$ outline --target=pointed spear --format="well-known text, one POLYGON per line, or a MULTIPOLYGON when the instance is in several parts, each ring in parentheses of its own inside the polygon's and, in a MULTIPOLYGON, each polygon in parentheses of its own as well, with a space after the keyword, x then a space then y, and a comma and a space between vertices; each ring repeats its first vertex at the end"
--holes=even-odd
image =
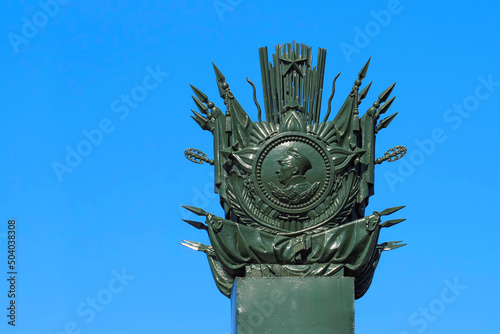
POLYGON ((385 102, 390 95, 396 84, 397 83, 394 83, 385 90, 378 96, 378 103, 382 103, 385 102))
POLYGON ((208 213, 202 209, 200 208, 190 206, 182 205, 182 207, 196 214, 196 215, 203 216, 208 216, 208 213))
POLYGON ((198 108, 203 114, 208 115, 208 107, 201 102, 200 100, 193 96, 192 97, 192 98, 198 108))
MULTIPOLYGON (((355 80, 354 85, 352 89, 350 94, 352 94, 355 92, 356 95, 358 95, 358 91, 360 86, 362 85, 362 81, 365 77, 366 76, 369 65, 371 58, 372 57, 370 57, 359 73, 358 76, 359 77, 355 80)), ((358 106, 360 103, 359 99, 356 101, 358 106)), ((357 108, 356 106, 355 113, 357 113, 357 108)))
POLYGON ((371 56, 358 74, 358 79, 361 80, 363 80, 365 77, 366 76, 370 61, 371 61, 371 56))
POLYGON ((218 69, 216 65, 212 62, 214 69, 216 77, 217 84, 220 96, 221 96, 221 98, 225 99, 226 95, 225 89, 224 89, 223 85, 225 82, 225 78, 221 71, 218 69))
POLYGON ((406 206, 398 206, 396 207, 388 208, 379 213, 381 216, 388 215, 389 215, 398 211, 404 208, 406 206))
POLYGON ((392 115, 387 117, 380 121, 375 130, 376 133, 380 131, 382 129, 386 128, 392 121, 397 115, 398 114, 397 112, 393 114, 392 115))
POLYGON ((200 100, 204 103, 208 103, 209 101, 208 96, 202 92, 197 88, 192 85, 190 85, 192 89, 198 98, 200 100))
POLYGON ((205 251, 210 247, 201 243, 186 240, 182 240, 185 242, 179 243, 184 246, 193 250, 206 252, 205 251))
POLYGON ((376 118, 378 119, 379 118, 381 114, 383 114, 389 109, 393 102, 396 97, 394 96, 385 103, 379 107, 379 109, 376 114, 376 118))
POLYGON ((379 225, 383 228, 386 228, 391 227, 406 220, 405 218, 403 219, 399 219, 389 220, 379 225))
POLYGON ((382 251, 388 251, 396 249, 408 245, 406 244, 398 244, 403 241, 394 241, 392 242, 385 242, 379 245, 378 245, 381 249, 382 247, 382 251))
POLYGON ((216 78, 217 82, 221 83, 225 82, 225 77, 222 73, 214 63, 215 62, 212 62, 216 76, 216 78))
POLYGON ((183 219, 181 219, 185 222, 198 229, 203 230, 208 230, 208 229, 207 225, 206 225, 201 222, 189 220, 183 219))
MULTIPOLYGON (((208 123, 208 119, 204 116, 197 112, 191 109, 192 113, 197 117, 195 118, 198 118, 204 121, 207 121, 208 123)), ((190 116, 193 117, 194 119, 194 116, 190 116)))
POLYGON ((191 110, 194 114, 196 116, 190 115, 203 130, 207 130, 212 132, 214 128, 213 124, 208 121, 208 119, 193 110, 191 110))
POLYGON ((372 80, 363 90, 359 93, 358 104, 358 105, 362 103, 360 102, 366 97, 373 82, 372 80))

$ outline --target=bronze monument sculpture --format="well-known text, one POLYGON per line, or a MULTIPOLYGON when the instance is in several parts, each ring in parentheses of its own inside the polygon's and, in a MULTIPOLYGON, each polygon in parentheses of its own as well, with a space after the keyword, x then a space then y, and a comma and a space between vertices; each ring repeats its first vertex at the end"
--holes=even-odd
MULTIPOLYGON (((270 64, 267 47, 259 49, 265 112, 264 117, 257 101, 255 86, 249 79, 257 111, 257 121, 252 121, 233 94, 222 72, 214 65, 218 89, 225 106, 225 113, 200 90, 192 86, 195 95, 193 99, 200 112, 193 111, 192 117, 202 129, 210 131, 214 137, 214 159, 209 159, 201 150, 189 149, 184 153, 188 159, 199 164, 207 162, 215 168, 215 190, 220 196, 224 217, 218 217, 199 208, 184 206, 188 210, 205 218, 205 222, 185 221, 195 227, 208 232, 211 246, 185 240, 182 245, 206 253, 217 287, 225 296, 236 298, 237 292, 235 281, 247 279, 289 279, 296 284, 298 278, 345 278, 339 286, 357 298, 363 296, 369 287, 382 252, 404 246, 398 242, 378 243, 380 228, 393 226, 405 219, 395 219, 381 222, 382 217, 400 210, 403 206, 390 208, 364 216, 369 199, 374 193, 374 170, 376 164, 401 158, 406 152, 405 146, 396 146, 380 158, 375 158, 375 139, 378 132, 388 126, 398 113, 379 120, 380 116, 387 112, 394 100, 389 98, 395 84, 384 90, 361 118, 358 111, 372 84, 360 89, 367 72, 370 60, 364 65, 347 97, 334 119, 330 121, 331 105, 335 90, 336 75, 324 118, 320 117, 326 54, 326 49, 318 49, 317 65, 313 67, 311 47, 293 42, 276 47, 270 64)), ((243 306, 235 313, 242 312, 243 306)))

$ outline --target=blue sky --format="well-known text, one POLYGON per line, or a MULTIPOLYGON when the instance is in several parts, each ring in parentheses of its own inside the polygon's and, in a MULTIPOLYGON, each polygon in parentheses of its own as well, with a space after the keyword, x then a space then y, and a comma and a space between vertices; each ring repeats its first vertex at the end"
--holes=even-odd
POLYGON ((234 93, 253 119, 257 117, 247 76, 256 83, 262 105, 258 48, 294 41, 327 50, 325 88, 327 92, 335 75, 341 71, 333 106, 338 109, 362 66, 372 56, 366 82, 374 81, 367 100, 372 100, 394 81, 396 99, 390 110, 400 114, 376 139, 379 156, 394 145, 407 145, 408 156, 397 162, 377 166, 375 196, 371 199, 369 211, 400 205, 408 206, 398 214, 408 220, 382 233, 381 241, 404 240, 409 246, 383 254, 371 288, 363 298, 356 301, 356 333, 498 333, 496 314, 500 273, 497 265, 499 225, 495 216, 499 185, 496 169, 500 161, 497 149, 500 95, 499 4, 492 1, 462 2, 410 0, 356 1, 281 2, 233 0, 175 2, 161 1, 112 1, 86 2, 70 0, 3 1, 1 5, 2 105, 0 152, 2 162, 0 192, 0 317, 1 333, 226 333, 230 333, 230 302, 215 287, 205 256, 178 245, 182 239, 208 242, 206 236, 180 220, 194 217, 180 209, 181 204, 199 206, 215 214, 222 213, 214 193, 212 167, 195 165, 184 158, 184 149, 194 146, 212 156, 212 138, 191 120, 192 94, 189 84, 194 84, 221 106, 211 63, 217 63, 234 93), (16 328, 7 325, 7 246, 7 219, 17 219, 18 294, 16 328))

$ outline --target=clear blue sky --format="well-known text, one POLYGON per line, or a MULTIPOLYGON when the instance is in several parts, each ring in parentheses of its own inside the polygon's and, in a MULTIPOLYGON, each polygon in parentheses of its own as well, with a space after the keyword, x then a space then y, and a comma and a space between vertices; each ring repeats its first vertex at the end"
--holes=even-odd
POLYGON ((356 333, 412 334, 417 333, 500 333, 497 315, 500 281, 497 210, 498 200, 498 135, 500 92, 499 3, 492 1, 464 2, 409 0, 282 2, 238 0, 196 1, 85 1, 63 0, 19 1, 5 0, 0 6, 2 102, 0 141, 0 332, 29 334, 90 333, 230 333, 230 301, 217 291, 204 255, 178 245, 182 239, 208 242, 203 233, 180 221, 191 216, 179 208, 183 204, 200 206, 213 213, 221 213, 212 185, 211 167, 195 165, 184 158, 184 149, 195 146, 212 156, 212 138, 189 118, 193 106, 189 84, 199 87, 220 105, 211 62, 215 62, 225 75, 235 95, 255 120, 256 115, 247 76, 256 83, 262 105, 258 47, 294 41, 327 49, 325 88, 328 92, 333 77, 341 70, 334 106, 337 110, 367 58, 373 57, 365 83, 374 80, 368 100, 372 100, 391 83, 397 82, 393 95, 398 96, 390 110, 400 114, 378 137, 377 148, 380 155, 394 145, 407 145, 409 154, 402 160, 377 166, 375 194, 368 210, 407 205, 398 215, 409 220, 382 233, 381 241, 405 240, 409 246, 384 253, 369 292, 356 303, 356 333), (16 329, 7 326, 7 219, 17 219, 18 292, 16 329))

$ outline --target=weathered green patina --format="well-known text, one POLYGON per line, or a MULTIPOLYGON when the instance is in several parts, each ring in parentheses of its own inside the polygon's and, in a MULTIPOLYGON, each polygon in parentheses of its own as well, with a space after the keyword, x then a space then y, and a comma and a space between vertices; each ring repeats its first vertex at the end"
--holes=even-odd
POLYGON ((184 206, 190 211, 206 218, 206 222, 185 221, 195 227, 208 232, 211 245, 207 246, 197 242, 185 241, 183 245, 206 253, 216 283, 221 292, 229 298, 236 277, 316 277, 341 276, 354 278, 355 298, 361 297, 369 288, 382 251, 404 246, 398 242, 378 243, 380 228, 393 226, 405 219, 398 219, 381 222, 381 217, 398 211, 403 206, 391 208, 365 216, 365 210, 370 196, 374 194, 374 169, 376 164, 399 159, 406 153, 406 148, 397 145, 380 158, 375 158, 375 137, 378 132, 389 125, 397 113, 379 121, 380 116, 388 110, 395 98, 388 99, 394 84, 382 92, 363 116, 359 117, 358 107, 369 92, 371 84, 360 90, 368 69, 369 61, 363 67, 345 101, 333 120, 329 120, 332 99, 335 91, 335 78, 325 117, 321 120, 320 115, 326 54, 326 49, 319 49, 317 65, 313 67, 311 48, 303 44, 290 43, 275 47, 275 53, 270 64, 267 47, 259 49, 264 97, 265 115, 263 120, 253 83, 247 79, 253 88, 258 121, 253 122, 233 95, 223 74, 214 66, 219 93, 224 102, 225 112, 218 108, 204 93, 194 87, 194 101, 199 110, 192 117, 202 129, 210 131, 214 137, 214 159, 209 159, 201 150, 186 149, 186 158, 197 163, 209 163, 215 167, 215 191, 219 194, 225 217, 218 217, 199 208, 184 206))
POLYGON ((350 277, 299 277, 261 278, 237 277, 232 295, 232 333, 237 334, 284 334, 354 334, 354 279, 350 277))

